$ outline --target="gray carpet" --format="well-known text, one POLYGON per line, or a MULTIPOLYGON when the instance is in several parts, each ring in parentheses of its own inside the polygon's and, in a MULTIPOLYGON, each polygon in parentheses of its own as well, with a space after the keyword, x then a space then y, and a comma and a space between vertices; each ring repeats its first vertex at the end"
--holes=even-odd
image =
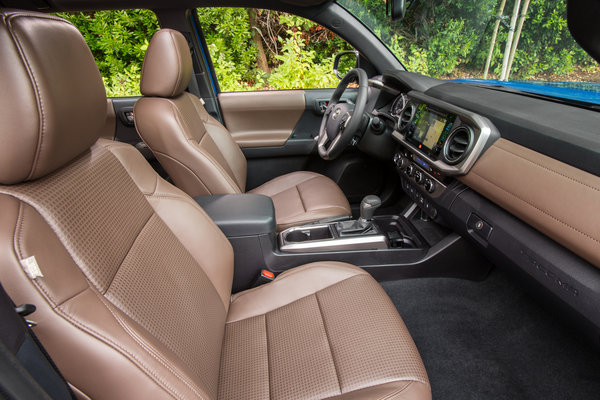
POLYGON ((536 303, 502 272, 494 271, 484 283, 445 278, 425 278, 382 283, 401 314, 418 347, 429 375, 434 399, 600 399, 600 353, 585 343, 578 340, 573 332, 536 303))

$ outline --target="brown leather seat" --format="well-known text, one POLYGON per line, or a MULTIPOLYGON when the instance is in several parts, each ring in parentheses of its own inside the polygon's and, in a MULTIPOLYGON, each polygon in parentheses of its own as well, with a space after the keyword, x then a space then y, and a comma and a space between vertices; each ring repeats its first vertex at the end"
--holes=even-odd
MULTIPOLYGON (((187 42, 181 33, 168 29, 162 29, 155 34, 150 43, 144 60, 140 89, 144 97, 135 104, 135 123, 139 134, 152 151, 178 187, 193 197, 199 195, 244 193, 246 184, 246 159, 226 128, 208 114, 197 97, 185 91, 189 83, 192 72, 192 61, 187 42)), ((256 194, 263 194, 272 198, 274 205, 278 230, 326 218, 351 214, 350 206, 342 191, 332 180, 320 174, 305 172, 294 172, 275 179, 251 191, 256 194)))
POLYGON ((232 247, 218 228, 189 196, 160 178, 134 147, 99 138, 106 115, 106 98, 100 75, 84 39, 70 23, 51 15, 0 10, 0 142, 0 281, 17 304, 30 303, 38 307, 28 318, 38 322, 34 330, 80 399, 141 399, 368 398, 426 399, 431 397, 426 371, 407 329, 383 290, 365 271, 347 264, 331 262, 316 263, 289 270, 269 284, 231 296, 233 256, 232 247))

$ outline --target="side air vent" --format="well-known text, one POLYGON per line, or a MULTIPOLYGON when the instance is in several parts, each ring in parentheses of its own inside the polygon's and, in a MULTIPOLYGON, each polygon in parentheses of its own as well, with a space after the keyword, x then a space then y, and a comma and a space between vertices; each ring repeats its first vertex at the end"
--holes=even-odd
POLYGON ((415 105, 411 103, 407 103, 407 104, 400 114, 400 116, 398 122, 398 131, 402 131, 408 127, 412 120, 415 112, 415 105))
POLYGON ((472 141, 472 133, 470 129, 464 126, 461 126, 452 131, 445 143, 443 153, 444 161, 452 165, 456 164, 464 159, 471 147, 472 141))

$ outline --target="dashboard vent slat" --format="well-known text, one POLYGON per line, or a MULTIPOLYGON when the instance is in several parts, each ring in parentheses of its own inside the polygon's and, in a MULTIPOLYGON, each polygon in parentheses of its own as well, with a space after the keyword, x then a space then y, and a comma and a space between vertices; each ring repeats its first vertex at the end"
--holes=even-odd
POLYGON ((402 131, 409 125, 413 118, 415 110, 415 106, 411 103, 408 103, 401 113, 398 122, 398 131, 402 131))
POLYGON ((471 145, 472 137, 471 130, 464 126, 460 126, 451 132, 445 144, 443 153, 444 159, 448 164, 456 164, 465 158, 471 145))

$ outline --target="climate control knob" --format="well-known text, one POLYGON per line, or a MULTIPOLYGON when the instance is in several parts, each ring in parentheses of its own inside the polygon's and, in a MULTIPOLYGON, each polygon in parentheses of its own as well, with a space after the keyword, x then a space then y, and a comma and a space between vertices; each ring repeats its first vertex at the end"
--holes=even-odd
POLYGON ((408 176, 413 176, 413 175, 415 172, 416 168, 413 164, 409 164, 406 168, 406 170, 405 171, 408 176))
POLYGON ((416 183, 420 184, 423 183, 424 179, 424 176, 422 172, 418 170, 417 169, 414 173, 414 178, 416 183))
POLYGON ((434 192, 436 187, 434 181, 428 178, 429 179, 425 179, 424 186, 425 190, 430 193, 434 192))

